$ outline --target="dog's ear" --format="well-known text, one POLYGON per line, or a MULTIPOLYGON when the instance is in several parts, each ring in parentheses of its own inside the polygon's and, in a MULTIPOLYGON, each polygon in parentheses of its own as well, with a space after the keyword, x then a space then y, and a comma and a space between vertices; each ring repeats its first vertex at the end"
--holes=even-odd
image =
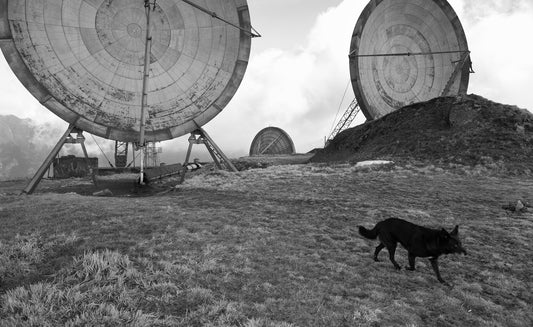
POLYGON ((459 226, 457 224, 451 233, 452 236, 454 236, 458 235, 458 230, 459 226))

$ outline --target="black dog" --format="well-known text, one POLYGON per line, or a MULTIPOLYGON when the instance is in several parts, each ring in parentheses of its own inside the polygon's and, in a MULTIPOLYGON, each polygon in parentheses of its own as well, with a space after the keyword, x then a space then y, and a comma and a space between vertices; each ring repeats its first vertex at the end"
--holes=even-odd
POLYGON ((362 226, 359 226, 359 233, 366 238, 373 239, 379 238, 380 243, 376 248, 374 254, 374 260, 379 262, 378 255, 381 250, 386 247, 389 253, 389 257, 396 269, 401 269, 399 265, 394 258, 398 241, 408 252, 409 265, 406 269, 411 270, 415 270, 415 257, 430 257, 430 261, 433 269, 438 279, 442 283, 446 283, 440 276, 438 265, 438 257, 443 254, 462 253, 466 255, 466 251, 462 246, 458 236, 458 225, 450 234, 444 229, 439 230, 423 227, 398 218, 389 218, 378 223, 371 231, 362 226))

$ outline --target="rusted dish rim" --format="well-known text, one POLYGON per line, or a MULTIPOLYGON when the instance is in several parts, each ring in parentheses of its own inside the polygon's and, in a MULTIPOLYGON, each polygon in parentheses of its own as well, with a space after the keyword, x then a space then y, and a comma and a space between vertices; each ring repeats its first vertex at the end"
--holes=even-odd
MULTIPOLYGON (((105 138, 119 141, 130 142, 138 141, 139 133, 135 131, 125 130, 110 126, 101 125, 66 107, 37 80, 27 67, 16 47, 10 27, 8 13, 8 0, 0 0, 0 47, 9 65, 19 80, 34 97, 44 106, 66 122, 75 124, 78 128, 95 135, 105 138)), ((219 97, 214 100, 212 105, 192 119, 180 125, 153 131, 146 131, 146 140, 154 142, 168 140, 188 134, 213 119, 227 104, 237 91, 246 71, 251 49, 251 36, 241 30, 239 40, 239 49, 235 66, 231 77, 226 87, 219 97), (204 114, 209 111, 215 114, 204 114), (217 104, 222 102, 223 106, 217 104)), ((251 21, 246 0, 241 0, 245 4, 235 8, 238 13, 240 27, 246 30, 251 30, 251 21)))

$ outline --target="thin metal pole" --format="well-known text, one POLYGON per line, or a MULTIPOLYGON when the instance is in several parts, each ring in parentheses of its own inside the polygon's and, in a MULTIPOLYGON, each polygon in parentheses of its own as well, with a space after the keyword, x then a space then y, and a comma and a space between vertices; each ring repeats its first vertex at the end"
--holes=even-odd
POLYGON ((86 149, 84 142, 85 140, 83 136, 82 135, 82 131, 80 130, 77 135, 82 137, 78 138, 77 137, 77 142, 80 143, 83 152, 85 157, 85 161, 93 182, 96 187, 98 184, 95 169, 98 169, 98 167, 94 168, 91 167, 91 165, 87 150, 86 149))
POLYGON ((180 179, 179 184, 183 184, 183 183, 185 179, 185 175, 187 171, 187 166, 189 162, 191 153, 192 151, 193 144, 196 142, 196 138, 195 134, 191 133, 191 135, 189 138, 189 143, 187 152, 186 157, 184 163, 182 167, 180 179))
POLYGON ((353 58, 364 57, 379 57, 400 56, 415 56, 430 55, 441 54, 462 53, 470 53, 470 51, 466 50, 443 51, 429 52, 413 52, 415 53, 407 52, 401 53, 379 54, 366 54, 358 55, 354 54, 355 50, 349 54, 349 57, 353 58))
MULTIPOLYGON (((151 16, 151 5, 150 0, 145 0, 146 20, 147 20, 146 31, 146 36, 144 70, 142 92, 141 114, 140 125, 140 134, 139 145, 141 153, 140 160, 140 175, 139 180, 140 184, 144 184, 144 172, 145 136, 145 127, 146 115, 145 113, 147 105, 149 73, 150 67, 150 61, 152 40, 151 33, 151 24, 150 20, 151 16)), ((155 7, 155 0, 154 2, 154 9, 155 7)))
POLYGON ((217 157, 215 151, 208 142, 203 136, 201 136, 203 140, 203 142, 202 142, 205 146, 207 150, 211 156, 217 168, 217 169, 222 170, 223 168, 223 167, 220 160, 217 157))
POLYGON ((278 142, 283 135, 284 134, 280 134, 277 138, 265 147, 260 153, 261 155, 263 154, 271 148, 269 147, 271 147, 277 142, 278 142))

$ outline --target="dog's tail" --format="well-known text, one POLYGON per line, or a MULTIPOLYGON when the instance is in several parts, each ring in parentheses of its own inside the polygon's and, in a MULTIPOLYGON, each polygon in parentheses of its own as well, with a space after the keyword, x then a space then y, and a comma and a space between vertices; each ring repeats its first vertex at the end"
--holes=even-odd
POLYGON ((359 233, 364 237, 370 239, 376 239, 379 232, 377 224, 373 229, 370 230, 362 226, 358 226, 359 230, 359 233))

